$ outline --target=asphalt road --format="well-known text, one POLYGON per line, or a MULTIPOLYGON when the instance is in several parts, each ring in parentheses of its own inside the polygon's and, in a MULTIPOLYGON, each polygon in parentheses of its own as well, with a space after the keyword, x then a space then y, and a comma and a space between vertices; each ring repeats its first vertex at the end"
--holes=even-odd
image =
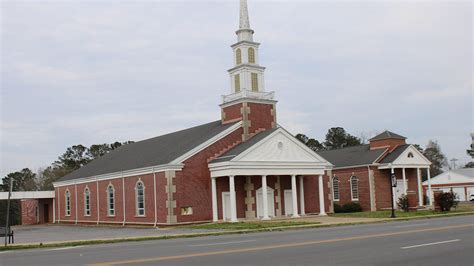
POLYGON ((82 265, 86 264, 109 265, 474 265, 474 216, 463 216, 459 217, 442 218, 379 224, 372 224, 276 232, 166 240, 86 246, 81 247, 0 252, 0 265, 82 265))

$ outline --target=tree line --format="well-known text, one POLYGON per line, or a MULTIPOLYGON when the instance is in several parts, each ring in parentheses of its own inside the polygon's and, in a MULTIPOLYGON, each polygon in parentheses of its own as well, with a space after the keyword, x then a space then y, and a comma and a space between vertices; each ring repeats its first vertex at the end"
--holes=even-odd
POLYGON ((2 179, 2 184, 1 191, 9 191, 10 182, 10 178, 14 179, 12 191, 26 191, 49 190, 53 190, 53 182, 86 164, 122 146, 134 142, 132 141, 127 141, 125 142, 116 142, 109 144, 94 144, 89 147, 79 144, 68 147, 64 153, 59 156, 57 160, 47 167, 39 169, 35 174, 30 168, 25 168, 21 170, 10 173, 2 179))
MULTIPOLYGON (((328 130, 323 141, 319 141, 304 134, 300 133, 296 135, 297 139, 316 152, 336 149, 365 144, 366 141, 359 137, 354 136, 347 132, 341 127, 333 127, 328 130)), ((449 169, 448 160, 441 150, 440 146, 436 140, 429 140, 427 144, 424 148, 417 144, 413 144, 431 163, 430 172, 431 178, 444 172, 444 169, 449 169)), ((464 168, 474 168, 474 163, 470 162, 465 165, 464 168)), ((428 177, 424 176, 424 180, 428 177)))

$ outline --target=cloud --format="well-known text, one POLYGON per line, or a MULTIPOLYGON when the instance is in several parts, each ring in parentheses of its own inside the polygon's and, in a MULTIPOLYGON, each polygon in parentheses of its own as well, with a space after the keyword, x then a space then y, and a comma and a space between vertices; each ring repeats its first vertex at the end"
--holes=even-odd
MULTIPOLYGON (((75 1, 31 2, 2 2, 1 90, 1 165, 1 175, 28 166, 33 168, 50 163, 70 145, 142 139, 219 119, 219 96, 229 92, 229 79, 226 70, 232 66, 232 53, 229 45, 236 41, 235 31, 238 24, 238 1, 212 2, 173 1, 110 2, 79 2, 75 1)), ((255 40, 261 42, 260 61, 266 68, 266 89, 276 91, 278 121, 293 133, 303 133, 321 140, 330 126, 342 126, 354 134, 389 129, 408 137, 410 141, 425 144, 430 139, 437 139, 447 155, 465 161, 469 160, 465 152, 470 142, 469 133, 473 131, 472 86, 472 2, 352 1, 249 1, 251 26, 256 30, 255 40)))

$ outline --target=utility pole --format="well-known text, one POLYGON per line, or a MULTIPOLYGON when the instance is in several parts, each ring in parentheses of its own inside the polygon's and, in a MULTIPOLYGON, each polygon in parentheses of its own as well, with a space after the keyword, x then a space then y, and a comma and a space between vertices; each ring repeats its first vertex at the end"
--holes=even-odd
POLYGON ((7 205, 7 211, 5 229, 5 234, 4 245, 7 246, 7 241, 8 235, 10 231, 9 221, 10 211, 10 202, 12 190, 13 184, 13 177, 10 177, 10 182, 8 198, 7 205))

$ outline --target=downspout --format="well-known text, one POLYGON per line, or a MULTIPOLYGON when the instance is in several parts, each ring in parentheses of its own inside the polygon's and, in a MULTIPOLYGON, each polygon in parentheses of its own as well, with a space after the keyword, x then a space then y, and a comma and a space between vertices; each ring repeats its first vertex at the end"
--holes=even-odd
POLYGON ((123 222, 122 226, 125 226, 126 218, 126 211, 125 209, 126 205, 125 201, 126 203, 125 196, 125 186, 123 172, 121 172, 122 182, 122 191, 123 207, 123 222))
POLYGON ((79 223, 78 222, 78 213, 77 208, 78 210, 77 205, 78 207, 77 200, 77 185, 75 182, 74 186, 75 184, 75 224, 79 223))
POLYGON ((56 205, 55 198, 53 198, 53 225, 56 221, 56 217, 55 215, 56 209, 56 205))
POLYGON ((154 167, 152 169, 153 173, 154 187, 154 226, 156 229, 157 225, 157 207, 156 190, 156 175, 154 167))
POLYGON ((100 220, 100 212, 99 195, 99 189, 98 178, 96 175, 96 188, 97 204, 97 224, 99 224, 100 220))

